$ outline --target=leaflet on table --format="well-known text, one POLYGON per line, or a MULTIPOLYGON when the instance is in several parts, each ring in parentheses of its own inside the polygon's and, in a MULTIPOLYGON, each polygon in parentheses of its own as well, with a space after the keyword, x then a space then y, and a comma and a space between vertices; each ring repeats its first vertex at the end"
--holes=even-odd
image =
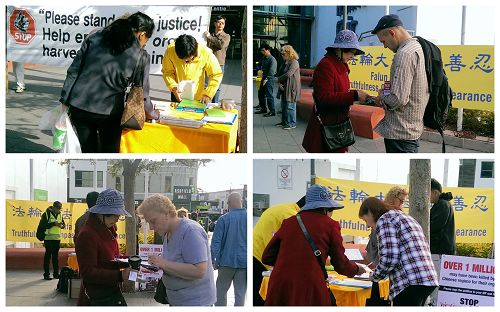
POLYGON ((199 113, 204 113, 206 108, 206 104, 202 103, 198 102, 200 101, 183 99, 182 100, 177 106, 176 109, 182 111, 194 112, 199 113))
POLYGON ((372 286, 372 282, 370 281, 366 281, 351 279, 346 279, 340 280, 330 276, 328 279, 328 283, 334 285, 344 286, 362 288, 371 288, 372 286))
POLYGON ((237 117, 237 114, 233 113, 227 112, 219 108, 214 108, 206 110, 206 115, 203 119, 203 121, 212 123, 216 123, 232 125, 235 121, 237 117))

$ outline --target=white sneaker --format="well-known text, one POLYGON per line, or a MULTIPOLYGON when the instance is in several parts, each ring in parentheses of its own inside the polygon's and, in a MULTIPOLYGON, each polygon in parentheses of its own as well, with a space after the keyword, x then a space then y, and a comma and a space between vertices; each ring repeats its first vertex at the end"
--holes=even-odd
POLYGON ((17 86, 16 91, 15 89, 15 93, 23 93, 25 89, 25 87, 17 86))
POLYGON ((294 129, 297 127, 295 126, 284 126, 283 129, 285 130, 289 130, 294 129))

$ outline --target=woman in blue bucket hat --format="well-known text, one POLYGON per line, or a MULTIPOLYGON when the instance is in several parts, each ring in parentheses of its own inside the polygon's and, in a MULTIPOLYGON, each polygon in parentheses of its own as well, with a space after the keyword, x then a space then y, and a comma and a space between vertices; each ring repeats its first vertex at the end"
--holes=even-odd
MULTIPOLYGON (((315 104, 315 108, 311 114, 302 144, 306 151, 310 153, 320 153, 329 152, 322 143, 322 137, 319 118, 324 125, 342 124, 349 119, 349 111, 354 102, 358 101, 362 103, 366 101, 368 94, 362 90, 350 90, 349 70, 348 62, 358 55, 364 54, 360 47, 356 34, 349 30, 342 30, 336 36, 334 43, 326 48, 327 52, 315 68, 313 76, 313 95, 315 104)), ((343 153, 349 151, 347 146, 334 151, 334 152, 343 153)))
POLYGON ((124 266, 122 263, 114 262, 120 255, 117 239, 116 224, 121 216, 132 217, 125 209, 123 197, 117 190, 111 189, 107 189, 99 194, 96 205, 89 209, 90 214, 85 224, 79 234, 76 243, 76 252, 79 266, 80 274, 83 280, 85 298, 78 298, 80 302, 85 302, 86 299, 90 305, 97 306, 127 306, 126 302, 121 292, 120 285, 123 281, 127 281, 130 272, 130 268, 125 268, 122 272, 121 270, 124 266))
MULTIPOLYGON (((301 228, 299 219, 295 215, 283 221, 280 229, 276 232, 264 251, 262 257, 262 262, 267 265, 274 266, 270 278, 265 305, 276 306, 328 306, 332 304, 325 281, 324 274, 312 249, 301 228)), ((327 187, 319 185, 312 185, 306 193, 306 203, 300 210, 298 214, 304 226, 318 250, 324 266, 328 256, 337 273, 351 277, 366 272, 363 268, 350 261, 345 255, 339 223, 331 218, 333 211, 344 207, 332 199, 327 187)))

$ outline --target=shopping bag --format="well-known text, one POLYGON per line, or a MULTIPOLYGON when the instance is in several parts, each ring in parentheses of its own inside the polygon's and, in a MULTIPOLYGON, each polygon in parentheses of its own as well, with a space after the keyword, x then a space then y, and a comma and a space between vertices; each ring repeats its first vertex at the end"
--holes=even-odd
POLYGON ((53 148, 57 150, 61 150, 63 148, 66 136, 67 131, 66 120, 67 114, 66 112, 62 112, 59 116, 59 117, 55 123, 53 129, 53 148))
POLYGON ((76 133, 66 112, 64 112, 66 120, 65 121, 67 129, 66 130, 66 134, 63 147, 60 151, 60 153, 82 153, 80 143, 76 133))
POLYGON ((53 108, 44 113, 40 119, 39 126, 39 130, 43 131, 45 130, 49 131, 52 130, 61 113, 61 109, 60 105, 53 108))

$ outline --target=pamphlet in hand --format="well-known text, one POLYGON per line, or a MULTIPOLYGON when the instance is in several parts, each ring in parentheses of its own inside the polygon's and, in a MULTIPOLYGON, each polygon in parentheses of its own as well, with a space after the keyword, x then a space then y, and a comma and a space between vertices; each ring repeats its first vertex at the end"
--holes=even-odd
POLYGON ((345 249, 345 251, 344 253, 349 260, 352 261, 357 261, 362 260, 364 259, 359 250, 360 249, 345 249))

